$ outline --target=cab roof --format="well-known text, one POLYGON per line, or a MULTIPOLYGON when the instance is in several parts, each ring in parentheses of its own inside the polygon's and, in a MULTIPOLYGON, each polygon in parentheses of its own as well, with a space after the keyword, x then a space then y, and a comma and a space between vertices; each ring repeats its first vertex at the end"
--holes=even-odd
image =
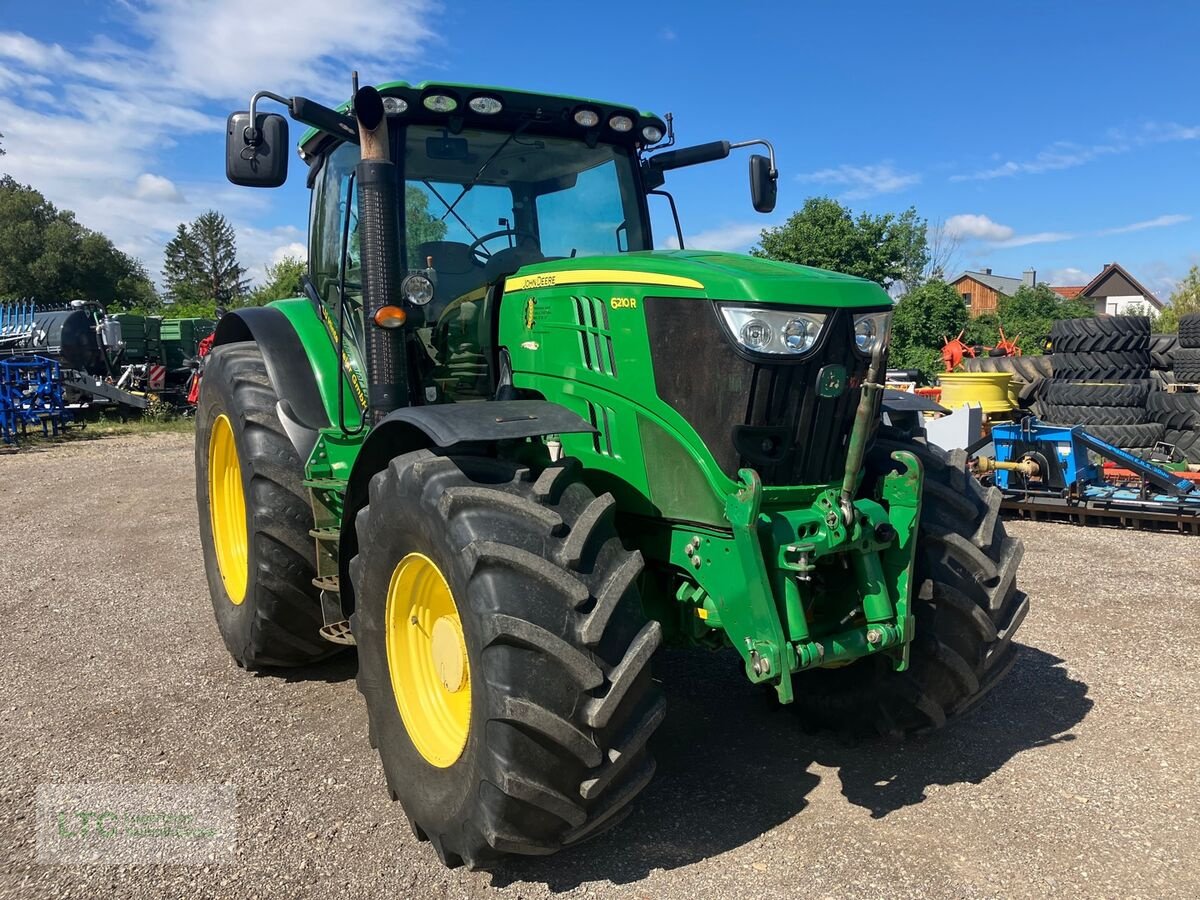
MULTIPOLYGON (((416 84, 397 81, 376 85, 383 98, 393 97, 403 102, 404 110, 388 114, 402 121, 424 124, 443 124, 453 134, 468 126, 509 130, 528 120, 532 131, 586 140, 590 143, 601 141, 632 146, 650 146, 643 135, 643 129, 652 127, 665 135, 666 127, 662 119, 653 113, 637 110, 629 105, 572 96, 540 93, 502 87, 426 81, 416 84), (471 101, 484 97, 499 101, 501 110, 490 114, 478 112, 470 107, 471 101), (450 97, 454 102, 453 109, 441 111, 427 107, 428 97, 450 97), (590 127, 578 124, 574 115, 585 110, 596 112, 597 124, 590 127), (620 115, 632 121, 632 128, 624 132, 614 130, 608 123, 620 115)), ((302 136, 298 148, 302 159, 309 162, 340 139, 311 127, 302 136)), ((337 107, 340 112, 349 112, 350 100, 337 107)))

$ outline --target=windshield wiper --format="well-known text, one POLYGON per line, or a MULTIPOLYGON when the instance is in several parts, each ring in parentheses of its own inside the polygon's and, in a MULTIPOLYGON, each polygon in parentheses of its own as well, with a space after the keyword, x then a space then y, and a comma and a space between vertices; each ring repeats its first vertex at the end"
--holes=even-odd
POLYGON ((479 237, 470 226, 453 208, 430 182, 427 178, 421 181, 446 208, 447 212, 443 215, 439 221, 444 221, 447 215, 453 214, 456 219, 463 227, 476 241, 479 237))
POLYGON ((448 206, 447 213, 441 217, 444 222, 446 215, 453 213, 455 208, 463 198, 479 181, 483 174, 490 165, 508 145, 529 125, 531 120, 528 119, 518 125, 483 163, 470 182, 464 185, 461 192, 452 204, 448 206))

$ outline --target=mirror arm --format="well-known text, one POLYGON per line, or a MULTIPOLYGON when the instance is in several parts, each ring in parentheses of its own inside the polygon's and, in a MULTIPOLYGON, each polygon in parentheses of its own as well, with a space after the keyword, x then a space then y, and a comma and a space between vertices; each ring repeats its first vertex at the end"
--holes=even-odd
POLYGON ((249 109, 250 125, 244 129, 243 138, 248 146, 256 146, 262 140, 256 127, 256 109, 260 98, 266 98, 274 100, 289 107, 289 113, 291 109, 291 103, 290 99, 269 91, 264 90, 254 94, 250 100, 249 109))
POLYGON ((773 145, 768 141, 764 139, 752 139, 750 140, 729 144, 731 149, 742 148, 757 145, 761 145, 766 147, 768 151, 770 162, 770 176, 775 179, 778 174, 776 164, 775 151, 773 145))

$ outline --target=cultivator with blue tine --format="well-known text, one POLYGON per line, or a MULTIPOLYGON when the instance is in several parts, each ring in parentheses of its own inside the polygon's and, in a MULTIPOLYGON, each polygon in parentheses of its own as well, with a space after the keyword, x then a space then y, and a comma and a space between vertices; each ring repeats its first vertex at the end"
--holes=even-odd
POLYGON ((0 304, 0 354, 16 352, 19 347, 27 344, 36 327, 35 318, 38 308, 33 300, 19 300, 0 304))
POLYGON ((44 435, 57 435, 70 421, 70 412, 65 408, 60 367, 56 361, 38 355, 0 360, 0 436, 6 444, 15 443, 20 435, 27 433, 30 426, 40 427, 44 435))

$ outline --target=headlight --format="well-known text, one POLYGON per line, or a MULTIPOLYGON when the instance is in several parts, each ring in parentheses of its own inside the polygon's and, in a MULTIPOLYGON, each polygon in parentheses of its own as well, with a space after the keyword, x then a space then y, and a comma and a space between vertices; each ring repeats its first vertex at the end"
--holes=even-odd
POLYGON ((886 346, 888 342, 891 316, 891 312, 874 312, 854 315, 854 327, 855 339, 858 349, 864 353, 872 353, 879 344, 886 346))
POLYGON ((822 313, 724 306, 719 309, 730 331, 741 346, 753 352, 779 355, 797 355, 809 351, 816 343, 827 317, 822 313))
POLYGON ((401 293, 406 301, 416 306, 424 306, 432 301, 434 294, 434 286, 432 282, 427 276, 420 274, 410 274, 403 279, 401 286, 401 293))

